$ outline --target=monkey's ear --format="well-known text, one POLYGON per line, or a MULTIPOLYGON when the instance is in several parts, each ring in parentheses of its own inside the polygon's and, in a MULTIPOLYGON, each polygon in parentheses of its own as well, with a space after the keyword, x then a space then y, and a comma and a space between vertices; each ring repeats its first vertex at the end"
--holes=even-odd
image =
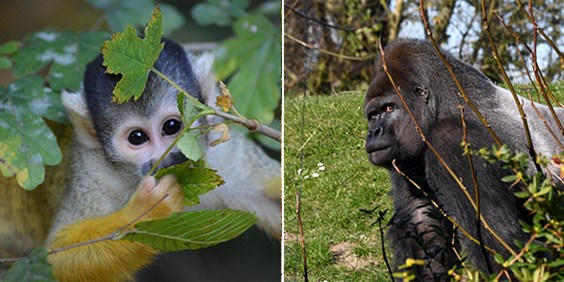
MULTIPOLYGON (((186 53, 191 64, 201 89, 201 93, 206 105, 216 109, 219 107, 215 104, 219 95, 219 90, 218 83, 212 68, 214 60, 213 54, 209 53, 204 53, 198 56, 196 56, 190 53, 186 53)), ((207 115, 205 119, 208 124, 222 123, 223 119, 214 115, 207 115)), ((219 134, 214 135, 212 130, 210 139, 215 140, 219 138, 219 134)))
POLYGON ((82 93, 78 92, 72 92, 62 91, 62 103, 67 110, 71 121, 74 127, 79 142, 84 145, 90 148, 100 148, 100 144, 96 136, 95 130, 90 118, 82 93))
POLYGON ((200 85, 201 93, 205 101, 206 105, 216 108, 216 100, 219 95, 219 89, 217 85, 217 81, 214 74, 212 70, 214 59, 213 54, 209 53, 204 53, 198 56, 195 56, 189 53, 188 54, 188 58, 192 65, 195 74, 198 81, 200 85))

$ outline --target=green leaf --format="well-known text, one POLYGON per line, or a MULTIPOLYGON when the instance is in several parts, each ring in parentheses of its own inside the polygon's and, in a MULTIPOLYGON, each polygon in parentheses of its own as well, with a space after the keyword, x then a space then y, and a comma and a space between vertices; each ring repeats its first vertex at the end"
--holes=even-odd
POLYGON ((229 76, 233 76, 228 84, 235 106, 240 113, 249 118, 257 119, 263 123, 270 123, 274 117, 273 111, 278 106, 281 94, 280 89, 281 63, 281 52, 280 31, 263 16, 246 16, 239 19, 235 25, 236 37, 224 42, 216 52, 216 60, 214 64, 214 69, 217 73, 219 79, 224 79, 229 76))
POLYGON ((514 195, 519 198, 527 198, 531 196, 531 194, 529 192, 525 191, 518 191, 520 192, 515 192, 514 195))
POLYGON ((8 55, 13 53, 17 51, 19 46, 19 43, 16 41, 10 41, 6 43, 1 45, 0 46, 0 55, 8 55))
POLYGON ((200 134, 194 131, 186 131, 180 139, 177 144, 178 149, 189 159, 195 161, 201 159, 203 156, 203 149, 202 145, 200 141, 200 134))
POLYGON ((117 84, 114 90, 114 100, 118 102, 125 102, 131 98, 138 99, 144 90, 150 70, 153 66, 159 55, 164 45, 161 41, 162 31, 162 18, 159 7, 155 6, 151 20, 145 30, 145 38, 142 39, 137 37, 135 29, 129 25, 126 29, 124 33, 118 33, 113 36, 111 41, 106 41, 102 49, 102 53, 104 57, 104 64, 107 68, 106 72, 113 74, 122 74, 122 78, 117 84))
POLYGON ((193 17, 198 25, 209 25, 214 24, 218 26, 226 26, 231 25, 233 17, 239 17, 245 14, 245 9, 249 6, 250 2, 246 0, 241 0, 239 1, 209 1, 206 3, 200 3, 194 6, 194 7, 191 11, 192 18, 193 17))
POLYGON ((79 35, 72 32, 63 32, 51 30, 46 30, 26 36, 25 45, 13 57, 14 61, 13 72, 15 76, 20 77, 26 75, 33 74, 52 63, 47 79, 54 90, 68 89, 76 91, 80 89, 80 83, 82 79, 86 63, 92 60, 99 53, 102 42, 108 38, 109 34, 103 31, 93 32, 84 32, 79 35))
POLYGON ((100 52, 100 48, 103 42, 109 38, 109 32, 82 32, 75 38, 75 42, 73 46, 77 46, 76 53, 76 62, 71 65, 67 66, 59 64, 53 64, 51 68, 47 79, 51 87, 56 90, 64 89, 79 90, 85 69, 86 64, 93 60, 100 52))
MULTIPOLYGON (((149 0, 107 0, 103 1, 95 0, 86 0, 90 5, 105 12, 109 27, 114 32, 118 32, 124 30, 129 25, 136 27, 144 27, 146 22, 151 19, 151 11, 153 10, 155 1, 149 0)), ((161 3, 160 6, 163 16, 163 29, 165 34, 168 34, 184 25, 185 21, 184 17, 180 14, 176 8, 170 5, 161 3)))
POLYGON ((3 69, 10 68, 12 65, 11 61, 6 57, 4 56, 0 56, 0 69, 3 69))
POLYGON ((249 212, 229 210, 205 210, 175 214, 166 219, 160 220, 141 222, 135 225, 135 229, 127 232, 123 239, 130 241, 139 242, 146 244, 160 251, 175 251, 191 249, 198 249, 216 245, 223 242, 230 240, 238 236, 253 225, 257 220, 256 216, 249 212))
POLYGON ((48 263, 47 259, 48 251, 43 248, 38 248, 31 252, 29 256, 14 263, 14 264, 7 272, 3 281, 8 282, 15 281, 20 282, 35 281, 50 282, 50 281, 57 282, 53 274, 53 269, 52 265, 48 263))
POLYGON ((501 178, 501 180, 502 182, 511 183, 517 180, 517 175, 508 175, 501 178))
POLYGON ((181 190, 184 196, 184 205, 189 206, 193 206, 199 204, 199 199, 198 195, 204 194, 223 184, 224 183, 220 176, 213 170, 206 168, 196 166, 191 166, 190 162, 186 162, 179 165, 173 166, 159 170, 155 175, 157 179, 165 175, 170 174, 174 175, 177 181, 181 185, 181 190))
POLYGON ((55 165, 61 162, 62 156, 55 135, 45 123, 41 116, 59 122, 66 122, 66 115, 58 95, 54 94, 50 89, 44 88, 42 78, 35 76, 20 78, 5 88, 0 88, 0 138, 0 170, 5 177, 11 177, 15 175, 20 186, 30 191, 43 182, 45 173, 43 165, 55 165))

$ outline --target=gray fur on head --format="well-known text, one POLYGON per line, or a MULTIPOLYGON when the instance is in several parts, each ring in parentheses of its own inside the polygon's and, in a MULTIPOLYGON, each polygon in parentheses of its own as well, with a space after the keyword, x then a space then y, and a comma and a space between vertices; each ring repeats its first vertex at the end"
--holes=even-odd
MULTIPOLYGON (((104 148, 111 146, 110 140, 115 129, 116 119, 120 119, 129 114, 148 117, 155 111, 155 107, 159 107, 165 103, 176 103, 176 95, 178 91, 170 84, 152 72, 149 73, 147 86, 139 100, 131 100, 121 104, 112 102, 113 90, 121 76, 106 73, 106 68, 102 65, 103 61, 101 53, 97 58, 87 65, 84 77, 83 87, 84 95, 88 112, 97 136, 104 148)), ((186 53, 181 46, 167 39, 163 39, 164 47, 157 60, 154 67, 197 99, 203 101, 200 86, 186 53)))

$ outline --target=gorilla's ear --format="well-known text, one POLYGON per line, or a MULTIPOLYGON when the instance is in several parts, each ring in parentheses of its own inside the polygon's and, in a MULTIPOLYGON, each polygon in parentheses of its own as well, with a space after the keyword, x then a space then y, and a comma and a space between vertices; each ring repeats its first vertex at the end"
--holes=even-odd
POLYGON ((429 99, 429 92, 427 88, 419 85, 415 87, 415 91, 419 96, 420 98, 424 100, 425 103, 428 103, 429 99))

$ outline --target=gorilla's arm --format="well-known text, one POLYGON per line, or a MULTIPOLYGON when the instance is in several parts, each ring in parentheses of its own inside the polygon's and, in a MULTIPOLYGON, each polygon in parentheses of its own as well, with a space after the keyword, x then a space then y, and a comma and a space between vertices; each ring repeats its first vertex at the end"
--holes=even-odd
MULTIPOLYGON (((408 183, 406 179, 393 170, 390 175, 393 186, 394 207, 397 207, 388 231, 387 237, 394 247, 394 269, 403 264, 408 258, 423 259, 427 262, 423 266, 413 269, 421 281, 449 281, 445 274, 448 270, 445 266, 451 265, 457 260, 450 248, 444 248, 450 245, 452 232, 452 227, 446 219, 439 215, 437 211, 430 206, 430 201, 420 190, 408 183)), ((425 181, 415 181, 420 185, 425 186, 425 181)))
MULTIPOLYGON (((473 162, 480 191, 480 210, 483 217, 490 223, 495 223, 494 230, 506 243, 515 248, 514 240, 526 241, 526 235, 515 228, 519 219, 523 217, 518 200, 513 194, 518 189, 516 185, 512 191, 505 183, 501 182, 501 177, 513 173, 504 169, 498 164, 486 164, 484 160, 478 156, 472 156, 473 162)), ((428 151, 425 164, 428 183, 429 187, 437 187, 435 196, 452 218, 475 238, 477 238, 474 209, 462 190, 447 171, 439 162, 435 155, 428 151)), ((469 164, 466 156, 462 156, 463 150, 459 142, 451 142, 458 137, 462 141, 461 120, 446 120, 436 125, 429 139, 437 150, 439 154, 463 182, 473 200, 475 200, 475 191, 469 164)), ((490 136, 484 136, 483 125, 467 121, 467 140, 474 149, 489 147, 494 143, 490 136)), ((469 239, 459 231, 460 244, 465 251, 462 255, 471 258, 470 262, 480 269, 487 269, 480 247, 469 239)), ((481 232, 485 245, 491 247, 505 256, 509 254, 482 225, 481 232)))

